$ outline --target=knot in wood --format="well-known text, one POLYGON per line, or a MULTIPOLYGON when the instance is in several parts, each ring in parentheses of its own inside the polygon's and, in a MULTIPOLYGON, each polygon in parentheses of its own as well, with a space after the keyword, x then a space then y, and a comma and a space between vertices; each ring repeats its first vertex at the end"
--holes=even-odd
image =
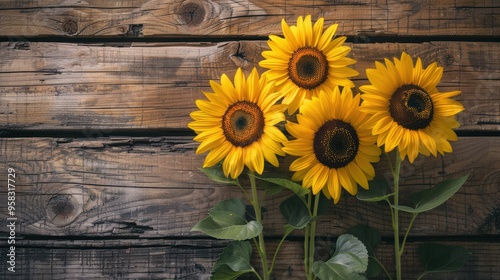
POLYGON ((64 32, 68 35, 73 35, 77 33, 78 29, 78 25, 76 21, 70 19, 65 21, 62 26, 63 32, 64 32))
POLYGON ((143 24, 131 24, 130 23, 129 28, 125 36, 130 37, 138 37, 142 36, 143 32, 143 24))
POLYGON ((180 6, 178 13, 180 19, 183 24, 188 25, 198 26, 199 25, 205 20, 206 11, 204 7, 200 4, 195 2, 183 2, 180 6))
POLYGON ((82 212, 81 200, 70 194, 57 194, 49 199, 47 203, 47 220, 53 224, 61 226, 67 225, 74 221, 78 215, 82 212))

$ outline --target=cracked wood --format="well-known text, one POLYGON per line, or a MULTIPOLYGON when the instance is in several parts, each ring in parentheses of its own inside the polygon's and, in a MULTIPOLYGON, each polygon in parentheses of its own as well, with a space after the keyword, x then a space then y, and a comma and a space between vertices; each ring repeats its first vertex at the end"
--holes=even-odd
POLYGON ((22 2, 10 0, 2 2, 0 22, 1 26, 0 35, 9 37, 13 40, 27 40, 34 36, 93 37, 163 37, 202 36, 206 38, 224 36, 267 36, 271 34, 281 34, 280 22, 283 17, 290 23, 295 23, 296 17, 311 14, 313 18, 324 17, 327 24, 340 23, 339 33, 352 36, 360 42, 370 42, 385 36, 393 37, 401 35, 468 36, 498 36, 498 15, 500 8, 494 0, 477 1, 467 0, 395 1, 376 1, 366 0, 346 1, 328 0, 316 1, 312 4, 300 0, 286 1, 253 0, 249 1, 225 0, 221 1, 203 1, 199 0, 179 1, 140 0, 130 1, 63 1, 59 0, 22 2))
MULTIPOLYGON (((16 211, 20 235, 110 237, 155 237, 166 236, 180 238, 199 234, 189 232, 191 227, 202 218, 217 201, 243 196, 240 189, 212 183, 199 169, 205 156, 194 154, 195 145, 189 137, 166 137, 162 138, 73 139, 35 138, 0 139, 0 169, 5 171, 8 167, 15 168, 17 177, 16 211)), ((471 236, 500 233, 499 219, 500 141, 497 137, 461 137, 458 142, 453 142, 454 152, 443 157, 417 158, 413 165, 407 164, 402 165, 402 190, 407 193, 431 186, 446 178, 456 178, 470 173, 466 183, 450 201, 429 213, 420 214, 414 225, 413 234, 417 236, 471 236)), ((318 222, 318 234, 340 234, 348 228, 360 223, 365 223, 381 230, 383 236, 390 236, 392 228, 389 222, 382 217, 391 216, 384 204, 362 203, 345 193, 339 203, 331 206, 328 216, 318 222)), ((267 235, 278 236, 282 233, 282 216, 265 215, 264 220, 267 235)), ((286 196, 286 192, 276 197, 267 197, 264 203, 268 213, 279 213, 278 205, 286 196)), ((387 161, 383 157, 381 163, 376 165, 378 177, 390 179, 390 175, 385 173, 388 167, 387 161)), ((288 157, 281 159, 281 172, 285 172, 292 159, 288 157)), ((6 199, 6 192, 1 190, 0 199, 6 199)), ((6 213, 0 213, 1 220, 6 221, 6 213)), ((405 217, 402 224, 407 223, 409 217, 405 217)))
MULTIPOLYGON (((115 47, 103 45, 80 45, 64 43, 30 43, 18 49, 12 42, 0 43, 0 94, 2 98, 0 105, 0 129, 12 131, 68 130, 77 131, 86 137, 95 137, 113 134, 118 131, 149 130, 187 130, 187 124, 190 120, 189 113, 197 109, 194 100, 204 98, 202 91, 210 91, 209 80, 219 80, 223 72, 231 77, 239 66, 248 73, 261 59, 260 53, 267 48, 267 43, 258 41, 231 42, 219 43, 138 43, 128 47, 115 47)), ((452 42, 429 42, 431 43, 351 44, 352 52, 351 57, 358 61, 354 66, 361 74, 353 80, 357 87, 367 83, 365 69, 375 67, 374 62, 400 55, 402 51, 421 57, 425 65, 437 61, 444 69, 443 79, 437 87, 442 91, 461 90, 462 94, 455 98, 464 104, 465 110, 456 117, 462 125, 458 130, 477 131, 500 131, 500 125, 500 67, 500 43, 452 42)))

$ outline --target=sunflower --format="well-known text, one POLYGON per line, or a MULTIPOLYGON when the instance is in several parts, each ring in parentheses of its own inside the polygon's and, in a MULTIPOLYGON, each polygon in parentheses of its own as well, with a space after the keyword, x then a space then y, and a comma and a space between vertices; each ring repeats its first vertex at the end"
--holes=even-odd
POLYGON ((360 87, 363 101, 361 107, 362 111, 371 115, 367 123, 377 137, 378 146, 384 145, 386 153, 397 147, 402 161, 407 155, 411 164, 420 153, 426 156, 441 154, 453 151, 449 141, 457 141, 457 136, 453 130, 460 125, 455 119, 455 115, 464 109, 462 104, 449 98, 459 95, 461 91, 439 92, 436 87, 442 77, 443 69, 434 62, 424 69, 420 58, 418 58, 414 67, 412 57, 403 51, 401 59, 394 58, 394 63, 388 59, 385 59, 385 65, 376 61, 376 69, 367 69, 366 73, 371 84, 360 87))
POLYGON ((196 105, 201 110, 192 112, 190 116, 195 120, 187 125, 198 134, 193 140, 201 143, 196 151, 197 154, 209 152, 205 159, 203 167, 210 167, 223 160, 222 167, 226 177, 238 178, 246 165, 250 171, 262 174, 265 160, 275 166, 279 165, 276 155, 285 155, 280 144, 288 140, 285 136, 275 125, 285 119, 284 112, 287 105, 279 104, 274 104, 282 97, 281 93, 274 90, 274 83, 267 83, 266 77, 260 77, 255 67, 246 80, 240 67, 236 72, 234 78, 234 85, 226 75, 222 75, 220 84, 214 81, 209 82, 214 93, 203 92, 208 100, 197 100, 196 105))
POLYGON ((284 103, 289 105, 288 110, 289 114, 294 113, 300 106, 304 99, 309 99, 313 96, 317 96, 321 90, 331 92, 336 85, 351 87, 355 86, 349 78, 358 75, 357 71, 346 66, 357 62, 345 56, 352 50, 347 46, 342 46, 347 37, 343 36, 332 40, 337 30, 337 24, 333 24, 323 32, 324 18, 319 18, 313 27, 310 14, 304 18, 298 16, 297 26, 289 26, 283 18, 281 25, 284 38, 274 35, 269 36, 268 44, 271 50, 263 51, 262 55, 265 59, 258 64, 262 67, 269 69, 265 73, 270 81, 275 81, 279 90, 285 93, 284 103))
POLYGON ((357 194, 357 184, 368 190, 368 183, 375 175, 375 171, 371 163, 378 162, 381 152, 375 143, 376 137, 371 134, 371 130, 363 125, 367 118, 366 114, 359 111, 360 95, 353 96, 350 88, 344 87, 341 94, 338 86, 332 91, 328 93, 321 90, 318 97, 314 97, 310 100, 305 100, 297 117, 298 123, 288 121, 285 127, 290 134, 297 139, 285 142, 283 150, 290 155, 300 157, 290 164, 290 170, 295 171, 291 180, 302 181, 303 187, 312 188, 313 194, 317 194, 321 189, 328 198, 333 198, 336 204, 340 198, 342 187, 353 195, 357 194))

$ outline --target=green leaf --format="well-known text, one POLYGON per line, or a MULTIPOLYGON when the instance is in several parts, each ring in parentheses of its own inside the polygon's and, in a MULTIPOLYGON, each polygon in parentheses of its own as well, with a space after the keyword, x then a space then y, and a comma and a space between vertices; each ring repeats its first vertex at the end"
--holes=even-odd
POLYGON ((339 264, 331 263, 320 261, 316 261, 313 265, 313 271, 316 277, 322 280, 363 280, 367 279, 366 277, 357 273, 350 272, 345 266, 339 264))
POLYGON ((260 187, 265 191, 266 195, 272 195, 270 196, 276 195, 282 192, 283 188, 283 187, 270 182, 264 181, 263 181, 259 183, 259 187, 260 187))
POLYGON ((206 174, 209 179, 218 183, 234 185, 239 185, 238 181, 234 179, 226 177, 223 172, 221 165, 216 165, 211 167, 205 168, 201 168, 202 171, 206 174))
POLYGON ((251 265, 250 261, 252 250, 252 245, 247 241, 234 241, 227 247, 223 251, 217 260, 212 270, 212 275, 211 279, 216 280, 236 279, 240 276, 247 273, 256 271, 251 265))
POLYGON ((211 217, 207 217, 196 224, 192 229, 192 231, 199 231, 204 233, 214 238, 220 239, 239 240, 246 240, 258 236, 262 229, 263 228, 261 224, 255 221, 251 221, 244 225, 239 225, 229 226, 221 225, 215 221, 211 217))
POLYGON ((294 192, 296 195, 301 196, 305 196, 305 195, 310 193, 310 189, 306 188, 305 188, 301 185, 294 182, 286 178, 269 177, 261 176, 256 176, 257 179, 275 184, 288 189, 294 192))
POLYGON ((423 263, 425 267, 425 273, 442 272, 448 272, 455 271, 461 268, 466 262, 471 255, 471 254, 466 248, 459 246, 449 246, 438 244, 425 243, 420 245, 417 252, 420 259, 423 263))
POLYGON ((398 206, 397 209, 407 212, 414 213, 419 213, 427 211, 439 206, 445 202, 454 195, 463 184, 464 184, 468 177, 468 175, 457 179, 449 179, 444 181, 429 189, 422 190, 411 195, 411 200, 415 205, 415 209, 407 206, 398 206))
POLYGON ((373 278, 378 277, 383 270, 379 263, 375 259, 374 251, 381 241, 381 237, 380 233, 376 230, 366 225, 358 225, 347 230, 347 233, 351 234, 359 239, 365 246, 367 250, 369 256, 368 267, 365 274, 368 278, 373 278))
POLYGON ((308 208, 300 197, 294 195, 284 201, 280 205, 280 210, 283 215, 287 220, 287 225, 292 227, 294 229, 301 229, 305 227, 309 223, 311 219, 308 208))
POLYGON ((376 278, 380 276, 380 275, 383 271, 383 269, 380 263, 376 261, 375 257, 371 257, 370 255, 368 262, 368 265, 365 275, 368 278, 376 278))
POLYGON ((350 234, 343 234, 338 239, 336 243, 336 249, 331 259, 326 262, 318 261, 313 264, 313 271, 316 276, 322 280, 349 279, 367 279, 361 274, 366 272, 368 264, 368 253, 364 244, 356 237, 350 234))
POLYGON ((357 225, 347 230, 347 233, 352 235, 359 239, 365 246, 369 255, 373 257, 375 248, 379 245, 381 241, 381 237, 380 233, 376 230, 366 225, 357 225))
POLYGON ((220 239, 241 240, 249 239, 257 236, 262 230, 262 225, 255 221, 247 222, 245 218, 245 205, 241 199, 231 199, 229 200, 225 200, 220 202, 209 211, 209 217, 206 218, 197 223, 192 229, 192 231, 200 231, 212 237, 220 239))
POLYGON ((376 202, 384 200, 393 195, 394 194, 387 194, 388 185, 386 180, 380 179, 376 179, 369 182, 369 188, 370 189, 366 190, 362 188, 359 188, 358 194, 356 195, 357 199, 363 201, 376 202))
POLYGON ((245 211, 246 207, 244 203, 241 199, 231 199, 225 200, 220 202, 213 207, 209 212, 209 216, 215 221, 222 226, 243 225, 247 223, 245 216, 245 211))

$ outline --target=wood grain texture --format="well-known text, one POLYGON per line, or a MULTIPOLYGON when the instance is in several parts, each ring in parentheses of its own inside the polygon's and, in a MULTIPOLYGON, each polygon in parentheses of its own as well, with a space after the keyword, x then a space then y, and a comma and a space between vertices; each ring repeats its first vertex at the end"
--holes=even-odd
MULTIPOLYGON (((20 242, 17 251, 17 261, 22 265, 14 275, 5 269, 0 270, 0 277, 13 280, 24 279, 50 280, 61 279, 80 279, 181 279, 187 280, 209 279, 211 269, 217 257, 226 245, 226 241, 200 239, 184 240, 150 240, 138 239, 133 241, 123 240, 74 240, 70 241, 60 240, 47 241, 43 240, 28 240, 20 242)), ((489 243, 473 241, 441 241, 440 244, 466 247, 472 254, 465 266, 457 272, 429 275, 422 279, 459 279, 463 280, 496 279, 500 278, 499 255, 500 245, 496 243, 489 243)), ((301 241, 285 241, 278 255, 273 277, 278 280, 304 280, 303 265, 300 258, 303 254, 301 241)), ((403 255, 404 279, 416 279, 423 269, 416 252, 420 242, 409 242, 403 255)), ((331 247, 335 242, 335 238, 317 237, 316 259, 327 259, 331 247)), ((384 242, 376 250, 377 257, 389 268, 392 264, 392 245, 384 242)), ((277 241, 268 240, 267 245, 271 253, 276 249, 277 241)), ((6 257, 3 253, 0 257, 0 268, 5 268, 6 257)), ((251 263, 257 269, 261 269, 256 254, 251 263)), ((254 279, 246 276, 240 279, 254 279)))
MULTIPOLYGON (((0 139, 0 170, 2 175, 10 167, 16 169, 16 212, 19 235, 110 237, 187 237, 204 235, 189 232, 193 225, 206 216, 208 210, 221 200, 244 197, 238 188, 214 184, 200 170, 204 156, 194 154, 195 144, 188 138, 165 138, 75 139, 29 138, 0 139)), ((499 137, 463 137, 453 144, 454 152, 438 158, 418 158, 413 165, 404 164, 401 173, 403 195, 433 185, 446 178, 456 178, 470 173, 466 183, 456 195, 444 205, 430 212, 419 215, 414 225, 413 234, 417 236, 461 236, 496 235, 500 233, 499 219, 500 141, 499 137)), ((390 213, 385 204, 362 203, 345 193, 337 205, 332 204, 326 217, 318 221, 318 235, 338 234, 357 224, 367 224, 380 230, 384 236, 390 236, 392 231, 389 220, 390 213)), ((267 197, 263 204, 265 208, 264 225, 268 236, 281 236, 284 221, 279 210, 279 203, 290 193, 286 192, 278 196, 267 197)), ((390 180, 386 159, 376 166, 378 177, 390 180)), ((6 226, 6 213, 0 212, 0 229, 6 226)), ((292 159, 287 157, 282 160, 281 170, 285 171, 292 159)), ((0 201, 6 201, 6 189, 1 189, 0 201)), ((402 224, 409 223, 409 217, 403 216, 402 224)))
MULTIPOLYGON (((460 141, 452 143, 454 152, 437 158, 417 158, 413 165, 402 164, 402 203, 408 203, 408 193, 431 186, 444 179, 471 174, 466 184, 444 205, 417 217, 403 257, 403 279, 416 279, 423 268, 416 253, 418 245, 425 241, 464 246, 473 254, 461 271, 428 276, 423 279, 500 279, 500 123, 500 7, 497 0, 428 0, 424 1, 394 0, 249 0, 126 0, 122 1, 76 0, 0 0, 0 138, 0 153, 0 177, 5 180, 8 168, 16 169, 16 274, 7 271, 6 243, 0 241, 0 279, 209 279, 211 267, 227 243, 190 230, 219 200, 244 197, 239 189, 211 182, 200 170, 205 155, 196 155, 192 131, 186 128, 197 99, 203 98, 202 91, 210 91, 209 81, 219 79, 225 73, 231 77, 239 66, 247 73, 258 65, 269 34, 281 35, 281 18, 294 25, 298 16, 311 14, 314 20, 324 16, 326 25, 339 23, 338 34, 349 36, 350 56, 358 61, 353 67, 361 73, 354 80, 357 87, 367 83, 365 69, 374 67, 374 61, 400 56, 403 51, 422 58, 425 65, 435 61, 445 69, 439 90, 461 90, 462 94, 456 98, 466 109, 458 115, 460 141)), ((366 224, 382 232, 383 242, 376 252, 379 259, 389 267, 393 266, 392 230, 386 204, 363 203, 345 193, 337 205, 331 204, 326 215, 318 220, 316 257, 327 258, 336 237, 355 225, 366 224)), ((275 279, 303 279, 303 231, 295 231, 283 245, 275 270, 275 279)), ((283 231, 283 220, 277 207, 288 195, 284 193, 264 199, 263 223, 269 249, 275 249, 283 231)), ((7 199, 7 190, 0 184, 0 236, 9 235, 4 203, 7 199)), ((376 165, 377 176, 391 181, 386 158, 376 165)), ((292 157, 280 158, 280 167, 271 171, 286 173, 292 157)), ((260 269, 255 249, 252 263, 260 269)), ((403 216, 400 223, 406 227, 409 217, 403 216)))
POLYGON ((204 36, 266 36, 281 33, 280 22, 283 17, 290 23, 295 23, 297 16, 311 14, 313 18, 324 17, 328 24, 340 23, 339 33, 356 36, 360 40, 367 41, 379 36, 414 35, 443 35, 447 36, 460 35, 476 35, 499 36, 499 7, 495 0, 476 1, 472 0, 391 1, 378 1, 365 0, 347 1, 327 0, 311 2, 302 0, 284 1, 255 0, 249 1, 238 1, 234 0, 212 1, 190 0, 182 1, 138 0, 116 1, 64 1, 60 0, 42 1, 23 1, 8 0, 2 1, 0 23, 0 36, 9 36, 14 40, 25 37, 46 36, 81 37, 113 37, 204 36))
MULTIPOLYGON (((28 131, 33 130, 67 130, 80 131, 85 137, 108 135, 117 130, 187 130, 187 123, 191 121, 189 113, 196 110, 195 100, 203 97, 202 90, 210 91, 209 80, 219 80, 224 73, 232 77, 238 67, 244 68, 247 73, 262 59, 260 53, 268 47, 264 41, 231 41, 220 43, 140 43, 124 46, 95 44, 84 45, 65 43, 28 43, 21 46, 12 42, 0 43, 0 130, 28 131)), ((358 61, 354 66, 361 74, 355 78, 355 84, 359 86, 367 83, 365 72, 366 68, 374 68, 374 62, 386 58, 399 57, 403 51, 422 58, 425 65, 437 61, 445 71, 439 87, 440 91, 461 90, 462 94, 456 98, 467 108, 457 117, 461 124, 459 130, 478 131, 483 130, 500 131, 500 43, 486 42, 430 42, 423 43, 349 44, 352 48, 351 56, 358 61)), ((265 69, 258 68, 261 73, 265 69)))

